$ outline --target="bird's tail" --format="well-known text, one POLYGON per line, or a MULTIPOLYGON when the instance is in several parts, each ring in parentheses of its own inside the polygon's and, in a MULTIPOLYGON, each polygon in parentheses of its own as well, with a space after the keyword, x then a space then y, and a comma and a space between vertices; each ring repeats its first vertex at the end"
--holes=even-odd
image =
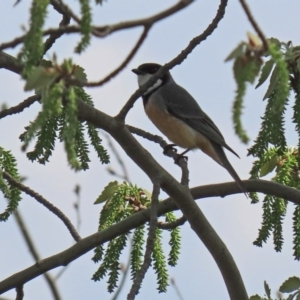
POLYGON ((219 157, 222 162, 222 166, 226 169, 238 185, 241 190, 245 195, 248 199, 248 192, 244 184, 232 166, 228 160, 226 155, 222 147, 219 145, 213 142, 212 141, 213 146, 219 157))

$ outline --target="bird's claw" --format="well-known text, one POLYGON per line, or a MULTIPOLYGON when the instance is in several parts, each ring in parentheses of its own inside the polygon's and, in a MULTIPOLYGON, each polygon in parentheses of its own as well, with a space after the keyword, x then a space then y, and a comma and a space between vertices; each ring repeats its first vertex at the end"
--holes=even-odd
POLYGON ((174 163, 178 165, 179 165, 180 158, 181 160, 182 158, 185 159, 186 163, 188 161, 188 157, 181 154, 180 154, 175 158, 174 159, 174 163))
POLYGON ((169 150, 172 150, 176 152, 177 154, 177 149, 175 148, 176 144, 169 144, 165 146, 163 152, 164 155, 166 155, 169 150))

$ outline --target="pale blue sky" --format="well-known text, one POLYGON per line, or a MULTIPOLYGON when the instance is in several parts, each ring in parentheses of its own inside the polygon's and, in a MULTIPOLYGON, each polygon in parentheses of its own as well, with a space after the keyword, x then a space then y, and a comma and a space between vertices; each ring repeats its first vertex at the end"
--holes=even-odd
MULTIPOLYGON (((241 178, 246 179, 253 159, 246 157, 248 146, 243 145, 233 133, 231 117, 231 104, 234 97, 235 85, 232 74, 232 63, 224 63, 225 56, 242 40, 246 40, 246 31, 253 31, 238 1, 230 1, 226 15, 213 35, 193 51, 183 63, 171 70, 175 80, 189 91, 222 131, 228 144, 241 156, 241 161, 229 154, 229 159, 241 178)), ((281 253, 276 253, 272 246, 272 237, 262 249, 252 245, 260 226, 262 210, 260 204, 252 205, 242 194, 221 199, 215 198, 199 200, 198 204, 227 246, 235 259, 244 280, 249 296, 258 293, 263 295, 263 281, 267 280, 274 292, 288 276, 299 276, 299 263, 292 258, 291 204, 284 226, 285 242, 281 253)), ((0 122, 0 145, 10 150, 17 157, 20 173, 27 176, 27 184, 63 210, 75 224, 76 216, 73 206, 75 199, 73 191, 75 184, 80 184, 82 189, 81 212, 82 223, 80 234, 86 236, 96 232, 100 207, 92 205, 102 189, 110 180, 115 180, 97 160, 95 153, 91 151, 92 162, 87 172, 75 173, 68 168, 62 145, 58 144, 49 164, 44 166, 29 162, 20 150, 19 136, 38 111, 39 105, 35 104, 20 115, 9 116, 0 122)), ((213 0, 197 1, 181 12, 156 24, 133 61, 114 79, 102 87, 87 90, 92 96, 96 107, 114 116, 137 87, 136 76, 129 70, 145 62, 166 63, 179 53, 194 36, 202 32, 214 16, 220 1, 213 0)), ((229 299, 228 295, 219 270, 208 252, 186 223, 182 228, 182 248, 178 267, 169 269, 169 274, 175 279, 185 299, 229 299)), ((119 65, 132 47, 141 32, 141 28, 118 32, 104 39, 93 39, 90 47, 82 56, 74 55, 73 50, 78 40, 78 36, 70 35, 58 41, 50 52, 57 54, 59 62, 69 56, 86 69, 89 81, 99 79, 119 65)), ((31 232, 42 258, 53 255, 72 245, 72 238, 59 220, 31 198, 24 196, 20 206, 20 210, 31 232)), ((291 0, 248 1, 254 15, 267 37, 276 37, 283 41, 292 40, 295 45, 299 45, 300 2, 291 0)), ((106 281, 95 283, 90 279, 97 266, 91 261, 92 251, 71 264, 57 283, 63 299, 111 299, 106 291, 106 281)), ((0 224, 0 280, 33 264, 32 258, 12 217, 8 222, 0 224)), ((94 19, 97 24, 107 24, 151 15, 172 5, 176 1, 117 1, 109 0, 94 10, 94 19)), ((205 155, 197 151, 189 155, 190 187, 210 183, 231 181, 229 174, 205 155)), ((22 34, 21 26, 27 24, 29 1, 24 1, 12 8, 13 1, 0 1, 0 43, 22 34)), ((249 85, 245 105, 244 124, 252 140, 256 137, 265 105, 262 99, 266 85, 257 90, 249 85)), ((0 94, 0 103, 5 102, 10 106, 15 105, 33 93, 23 93, 23 83, 18 76, 7 71, 0 70, 1 89, 0 94)), ((147 275, 137 299, 149 300, 154 299, 177 299, 172 287, 164 294, 158 294, 156 290, 155 273, 151 270, 147 275)), ((25 285, 25 298, 46 300, 53 299, 42 276, 25 285)), ((142 145, 148 149, 161 165, 179 180, 181 172, 168 157, 163 156, 161 148, 145 140, 138 138, 142 145)), ((128 123, 153 133, 160 134, 145 116, 141 101, 137 101, 127 119, 128 123)), ((132 182, 151 191, 151 184, 147 177, 120 151, 129 170, 132 182)), ((297 144, 294 128, 290 121, 290 111, 288 111, 286 126, 290 145, 297 144)), ((52 9, 46 27, 55 26, 61 18, 52 9)), ((119 299, 125 299, 131 284, 128 281, 119 299)), ((66 1, 73 9, 77 10, 77 1, 66 1)), ((13 300, 16 292, 10 291, 4 295, 13 300)), ((4 209, 6 203, 0 195, 0 210, 4 209)), ((116 160, 112 155, 112 166, 116 167, 116 160)), ((18 48, 8 51, 14 55, 18 48)), ((122 261, 127 263, 127 252, 122 261)), ((55 274, 60 270, 53 270, 51 274, 55 274)))

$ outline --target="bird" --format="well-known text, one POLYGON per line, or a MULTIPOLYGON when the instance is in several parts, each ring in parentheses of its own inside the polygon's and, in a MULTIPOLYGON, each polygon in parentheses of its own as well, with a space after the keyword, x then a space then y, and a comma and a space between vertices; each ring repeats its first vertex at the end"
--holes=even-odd
MULTIPOLYGON (((226 142, 221 132, 212 120, 201 108, 197 102, 188 91, 176 83, 169 70, 163 75, 158 80, 144 92, 142 96, 145 112, 154 125, 172 142, 179 147, 186 149, 180 156, 182 156, 186 153, 191 150, 199 149, 228 171, 246 197, 248 192, 240 178, 230 163, 225 153, 224 148, 228 150, 238 157, 238 155, 226 142)), ((131 71, 137 75, 137 78, 139 87, 143 86, 162 66, 156 63, 144 63, 131 71)))

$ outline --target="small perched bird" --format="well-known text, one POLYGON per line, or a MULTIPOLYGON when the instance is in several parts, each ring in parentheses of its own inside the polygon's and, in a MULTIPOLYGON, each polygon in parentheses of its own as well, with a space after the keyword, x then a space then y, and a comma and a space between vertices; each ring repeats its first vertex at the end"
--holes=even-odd
MULTIPOLYGON (((149 118, 154 124, 170 141, 179 146, 186 149, 181 155, 182 155, 193 149, 200 149, 228 171, 243 192, 247 195, 247 190, 238 175, 229 162, 224 151, 225 148, 237 156, 236 152, 227 145, 221 132, 207 114, 205 114, 193 97, 183 88, 176 83, 169 71, 160 78, 142 95, 145 111, 149 118)), ((145 63, 132 70, 138 77, 138 83, 140 87, 148 81, 150 77, 160 69, 161 65, 154 63, 145 63)))

